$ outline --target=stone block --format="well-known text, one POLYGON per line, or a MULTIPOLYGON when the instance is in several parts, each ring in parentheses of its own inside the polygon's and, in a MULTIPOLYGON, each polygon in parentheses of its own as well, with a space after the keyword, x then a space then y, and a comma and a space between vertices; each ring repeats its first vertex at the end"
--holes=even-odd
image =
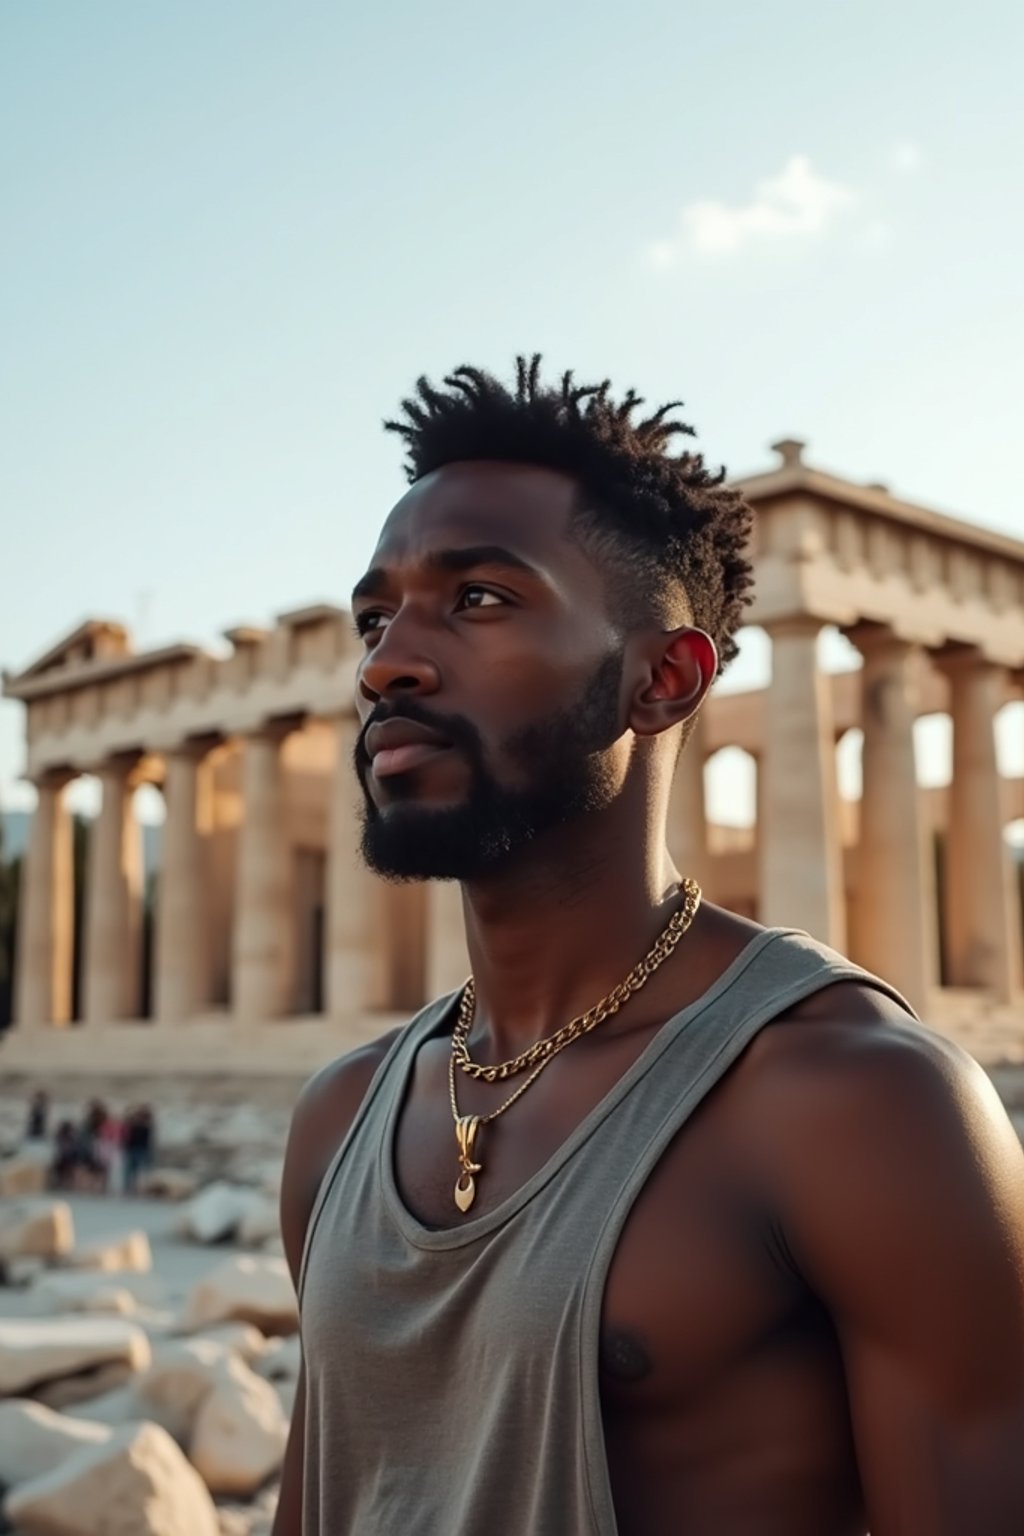
POLYGON ((135 1291, 137 1272, 72 1271, 56 1270, 41 1275, 29 1293, 28 1300, 34 1315, 60 1315, 83 1312, 106 1311, 125 1316, 138 1312, 139 1303, 135 1291), (130 1298, 130 1305, 123 1302, 126 1295, 130 1298))
POLYGON ((222 1378, 200 1405, 189 1445, 189 1459, 214 1495, 245 1496, 253 1494, 281 1467, 289 1430, 289 1420, 272 1385, 259 1377, 238 1359, 232 1359, 222 1378))
POLYGON ((250 1322, 268 1335, 291 1335, 298 1330, 297 1301, 286 1261, 276 1256, 237 1255, 226 1260, 194 1287, 186 1303, 184 1325, 191 1332, 219 1322, 237 1320, 250 1322))
POLYGON ((258 1191, 223 1181, 216 1181, 205 1188, 184 1206, 179 1223, 179 1229, 183 1236, 202 1243, 215 1243, 233 1237, 248 1213, 261 1205, 262 1198, 258 1191))
POLYGON ((49 1170, 49 1151, 44 1147, 38 1151, 35 1147, 27 1146, 14 1155, 0 1160, 0 1199, 44 1194, 47 1189, 49 1170))
POLYGON ((91 1294, 82 1296, 78 1310, 85 1314, 130 1317, 138 1316, 139 1304, 136 1297, 129 1291, 123 1288, 111 1285, 103 1285, 91 1294))
POLYGON ((228 1377, 233 1362, 242 1363, 221 1344, 207 1338, 166 1340, 154 1347, 152 1365, 135 1381, 134 1394, 139 1416, 161 1424, 182 1446, 188 1446, 199 1410, 204 1400, 216 1386, 228 1377))
POLYGON ((138 1421, 144 1417, 137 1402, 133 1386, 130 1384, 109 1389, 98 1396, 92 1396, 77 1403, 68 1405, 60 1412, 63 1419, 80 1420, 115 1427, 138 1421))
POLYGON ((70 1419, 38 1402, 26 1399, 14 1398, 0 1402, 0 1483, 9 1489, 53 1471, 69 1456, 86 1446, 105 1443, 112 1433, 108 1426, 79 1419, 70 1419))
POLYGON ((192 1336, 197 1340, 208 1340, 224 1347, 231 1353, 237 1354, 248 1364, 252 1365, 261 1357, 271 1341, 267 1340, 260 1330, 251 1324, 242 1322, 228 1322, 209 1326, 192 1336))
POLYGON ((122 1362, 113 1362, 80 1373, 45 1382, 34 1389, 34 1397, 52 1409, 63 1411, 83 1403, 88 1403, 122 1388, 132 1380, 135 1373, 131 1367, 122 1362))
POLYGON ((152 1254, 147 1234, 139 1229, 121 1234, 114 1235, 77 1248, 66 1255, 64 1262, 66 1266, 73 1269, 105 1272, 128 1271, 147 1274, 152 1268, 152 1254))
POLYGON ((5 1261, 20 1257, 55 1259, 70 1252, 74 1244, 74 1227, 70 1206, 64 1200, 24 1199, 8 1205, 0 1205, 0 1260, 5 1261))
POLYGON ((145 1369, 152 1361, 149 1340, 142 1330, 125 1321, 106 1318, 14 1319, 0 1319, 0 1397, 18 1395, 47 1383, 111 1365, 134 1371, 145 1369))
POLYGON ((25 1536, 145 1536, 219 1536, 218 1518, 210 1494, 171 1437, 156 1424, 146 1423, 116 1430, 101 1444, 88 1446, 67 1457, 58 1468, 17 1488, 6 1502, 6 1518, 25 1536))
POLYGON ((236 1236, 239 1243, 246 1247, 261 1248, 263 1244, 278 1237, 280 1232, 280 1219, 278 1205, 276 1201, 257 1193, 252 1202, 239 1223, 236 1236))

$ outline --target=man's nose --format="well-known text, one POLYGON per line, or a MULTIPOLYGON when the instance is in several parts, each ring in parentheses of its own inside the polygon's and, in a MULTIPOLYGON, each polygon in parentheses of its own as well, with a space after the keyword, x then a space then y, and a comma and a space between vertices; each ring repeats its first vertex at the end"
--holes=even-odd
POLYGON ((431 694, 439 690, 440 680, 437 664, 425 653, 421 643, 422 635, 415 625, 396 613, 389 621, 380 638, 366 655, 359 670, 358 685, 363 697, 371 701, 399 693, 431 694))

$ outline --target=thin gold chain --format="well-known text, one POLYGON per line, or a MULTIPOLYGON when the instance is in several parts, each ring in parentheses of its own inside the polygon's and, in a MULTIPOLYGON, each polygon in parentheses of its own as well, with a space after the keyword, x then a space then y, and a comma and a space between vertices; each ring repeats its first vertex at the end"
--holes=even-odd
POLYGON ((489 1082, 502 1081, 523 1071, 529 1071, 546 1062, 581 1035, 587 1033, 621 1008, 635 992, 639 990, 669 956, 692 923, 701 902, 701 891, 695 880, 685 879, 680 886, 684 896, 683 905, 675 912, 649 951, 617 986, 596 1004, 551 1035, 531 1046, 513 1059, 487 1067, 473 1061, 468 1050, 468 1036, 475 1014, 475 988, 472 976, 465 983, 451 1046, 453 1063, 472 1078, 489 1082))
POLYGON ((469 1055, 466 1039, 475 1015, 475 992, 472 977, 467 980, 460 1003, 459 1015, 452 1033, 449 1061, 449 1095, 453 1118, 458 1126, 462 1117, 457 1104, 455 1066, 459 1066, 472 1077, 490 1082, 503 1080, 531 1067, 529 1074, 512 1095, 497 1108, 485 1116, 474 1117, 480 1125, 488 1124, 500 1116, 525 1093, 551 1060, 575 1040, 618 1011, 629 998, 642 988, 653 974, 672 953, 692 923, 701 902, 701 889, 693 879, 685 879, 682 884, 684 900, 650 950, 622 982, 590 1009, 513 1059, 492 1067, 485 1067, 473 1062, 469 1055))

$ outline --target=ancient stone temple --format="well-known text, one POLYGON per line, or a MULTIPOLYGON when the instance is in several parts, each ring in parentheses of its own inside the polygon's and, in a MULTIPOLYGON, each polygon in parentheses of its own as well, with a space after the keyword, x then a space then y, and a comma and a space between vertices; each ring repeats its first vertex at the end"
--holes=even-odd
MULTIPOLYGON (((17 676, 4 676, 4 693, 26 705, 26 772, 39 794, 24 870, 16 980, 16 1027, 4 1046, 4 1065, 31 1070, 302 1071, 384 1028, 466 974, 457 887, 385 885, 366 873, 358 857, 352 678, 360 648, 343 609, 322 605, 282 615, 270 629, 231 629, 226 657, 184 644, 137 654, 121 624, 89 621, 17 676), (141 784, 158 785, 166 805, 161 857, 143 963, 142 863, 132 795, 141 784), (77 924, 67 786, 86 772, 102 781, 102 806, 91 827, 77 924)), ((1003 832, 1024 814, 1024 782, 999 776, 993 721, 1006 704, 1024 696, 1024 544, 809 467, 798 442, 778 443, 778 466, 740 483, 756 511, 756 597, 749 619, 771 636, 771 683, 759 692, 712 694, 679 768, 670 837, 677 860, 715 899, 768 923, 804 927, 894 981, 929 1019, 986 1008, 1019 1009, 1023 1036, 1020 885, 1003 832), (757 826, 748 830, 708 824, 704 764, 725 746, 740 746, 757 761, 757 826), (952 720, 953 772, 948 788, 922 790, 915 770, 914 721, 941 712, 952 720), (853 728, 863 731, 861 798, 844 801, 837 790, 836 743, 853 728), (836 626, 863 656, 861 670, 829 675, 819 665, 819 634, 836 626)))

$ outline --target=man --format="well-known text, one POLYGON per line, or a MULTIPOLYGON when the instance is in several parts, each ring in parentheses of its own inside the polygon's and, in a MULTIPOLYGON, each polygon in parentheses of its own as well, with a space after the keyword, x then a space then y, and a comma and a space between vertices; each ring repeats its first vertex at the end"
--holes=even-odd
POLYGON ((747 508, 695 454, 668 452, 683 426, 609 390, 543 385, 536 360, 520 360, 515 387, 464 367, 438 388, 423 380, 396 424, 408 447, 411 488, 390 513, 352 607, 365 648, 357 683, 365 858, 385 877, 460 880, 473 982, 395 1033, 336 1062, 308 1085, 294 1114, 282 1191, 283 1240, 300 1295, 304 1361, 275 1531, 285 1536, 864 1536, 1021 1536, 1024 1521, 1024 1161, 988 1079, 957 1048, 925 1031, 888 986, 802 935, 765 929, 704 902, 665 849, 667 800, 678 753, 715 675, 731 657, 749 586, 747 508))

